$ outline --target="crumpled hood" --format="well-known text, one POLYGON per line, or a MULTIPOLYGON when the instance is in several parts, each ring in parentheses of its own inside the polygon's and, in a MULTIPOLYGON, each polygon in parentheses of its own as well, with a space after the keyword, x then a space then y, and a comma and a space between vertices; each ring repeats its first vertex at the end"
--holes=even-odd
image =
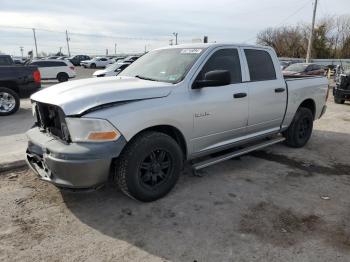
POLYGON ((31 100, 35 101, 59 106, 63 110, 66 115, 73 115, 80 114, 87 110, 97 106, 117 102, 143 99, 158 98, 168 96, 170 93, 172 88, 172 84, 168 83, 144 80, 132 77, 117 77, 113 77, 93 78, 71 81, 55 85, 44 89, 32 95, 31 100))

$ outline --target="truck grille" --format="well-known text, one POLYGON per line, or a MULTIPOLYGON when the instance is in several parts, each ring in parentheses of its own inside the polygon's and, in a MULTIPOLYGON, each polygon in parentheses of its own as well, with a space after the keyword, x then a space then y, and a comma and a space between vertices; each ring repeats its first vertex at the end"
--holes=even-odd
POLYGON ((348 90, 350 89, 350 75, 342 74, 341 74, 337 83, 337 85, 339 89, 348 90))
POLYGON ((64 141, 69 142, 69 134, 67 126, 65 120, 65 116, 62 110, 57 106, 48 104, 40 103, 36 103, 35 108, 37 124, 42 130, 51 134, 54 136, 59 138, 64 141))

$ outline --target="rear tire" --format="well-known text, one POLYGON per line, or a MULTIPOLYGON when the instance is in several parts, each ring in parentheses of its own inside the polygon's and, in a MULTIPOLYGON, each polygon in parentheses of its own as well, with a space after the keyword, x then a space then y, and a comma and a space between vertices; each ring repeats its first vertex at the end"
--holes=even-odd
POLYGON ((337 104, 344 104, 345 100, 337 97, 334 97, 334 102, 337 104))
POLYGON ((124 193, 130 197, 144 202, 148 202, 156 200, 166 195, 175 185, 182 169, 183 159, 183 154, 177 142, 167 135, 163 133, 155 132, 144 132, 139 135, 128 144, 116 163, 116 169, 114 179, 115 182, 122 191, 124 193))
POLYGON ((59 73, 57 76, 57 80, 60 82, 64 82, 68 81, 69 77, 68 74, 64 73, 59 73))
POLYGON ((18 111, 18 110, 20 106, 20 99, 18 94, 14 91, 8 88, 4 87, 0 87, 0 116, 5 116, 13 114, 18 111))
POLYGON ((291 147, 298 148, 302 147, 307 143, 311 136, 313 127, 313 122, 314 118, 312 113, 310 109, 302 107, 300 107, 297 111, 292 122, 288 128, 283 134, 286 137, 285 144, 291 147))

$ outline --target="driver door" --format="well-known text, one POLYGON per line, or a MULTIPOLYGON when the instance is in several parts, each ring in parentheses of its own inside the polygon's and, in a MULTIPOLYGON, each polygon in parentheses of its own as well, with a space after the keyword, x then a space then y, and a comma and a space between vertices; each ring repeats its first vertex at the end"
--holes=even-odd
POLYGON ((220 86, 205 87, 198 89, 191 89, 191 99, 193 102, 193 115, 194 129, 193 144, 194 154, 200 154, 208 152, 212 150, 225 147, 233 143, 246 134, 247 123, 248 119, 248 91, 245 84, 242 81, 241 61, 240 54, 236 48, 227 48, 223 49, 217 49, 213 52, 196 77, 196 80, 203 80, 206 73, 215 70, 226 70, 230 71, 231 81, 230 85, 220 86))

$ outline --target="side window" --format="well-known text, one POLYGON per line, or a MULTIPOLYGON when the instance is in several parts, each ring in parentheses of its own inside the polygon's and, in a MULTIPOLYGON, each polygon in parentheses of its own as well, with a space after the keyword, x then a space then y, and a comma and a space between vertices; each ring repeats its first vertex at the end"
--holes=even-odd
POLYGON ((305 72, 312 71, 314 70, 314 66, 312 65, 311 65, 307 66, 308 67, 304 70, 307 71, 305 72))
POLYGON ((43 61, 37 61, 30 64, 33 65, 37 65, 39 68, 44 67, 48 67, 49 66, 47 62, 43 61))
POLYGON ((313 70, 320 70, 321 68, 321 66, 317 65, 313 65, 313 70))
POLYGON ((54 62, 58 65, 55 66, 62 66, 60 67, 64 66, 67 66, 65 62, 54 62))
POLYGON ((41 61, 43 62, 38 62, 40 63, 40 67, 52 67, 53 66, 52 63, 54 62, 46 61, 41 61))
POLYGON ((231 83, 240 83, 242 80, 241 73, 241 69, 239 57, 237 49, 223 49, 216 51, 208 60, 197 77, 197 80, 203 80, 207 72, 215 70, 227 70, 230 72, 231 76, 231 83))
POLYGON ((35 65, 39 67, 40 67, 40 62, 33 62, 29 64, 31 65, 35 65))
POLYGON ((105 58, 101 58, 100 61, 107 61, 107 59, 105 58))
POLYGON ((124 69, 129 65, 127 64, 125 64, 119 67, 119 69, 120 71, 124 69))
POLYGON ((250 76, 250 80, 253 81, 257 81, 272 80, 276 79, 276 74, 272 59, 269 53, 265 51, 261 50, 251 49, 245 49, 244 51, 245 53, 249 69, 250 76))

